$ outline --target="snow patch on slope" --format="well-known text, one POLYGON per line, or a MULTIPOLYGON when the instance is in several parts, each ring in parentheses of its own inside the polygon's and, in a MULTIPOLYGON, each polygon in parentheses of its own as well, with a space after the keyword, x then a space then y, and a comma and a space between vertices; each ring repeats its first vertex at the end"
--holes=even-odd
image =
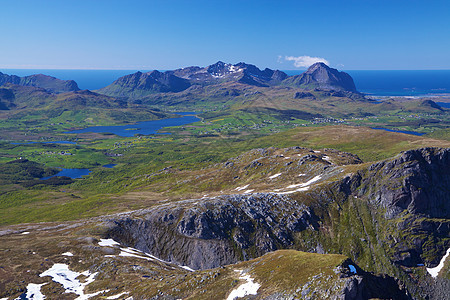
POLYGON ((100 291, 90 294, 84 294, 84 288, 95 280, 94 278, 98 272, 92 273, 85 271, 81 273, 76 272, 69 269, 68 265, 59 263, 56 263, 49 269, 41 274, 40 273, 40 277, 48 276, 52 277, 52 280, 56 282, 61 284, 64 288, 66 293, 74 293, 80 296, 75 299, 78 300, 85 300, 102 293, 106 292, 108 291, 100 291), (83 275, 87 277, 84 282, 81 282, 76 278, 81 275, 83 275))
POLYGON ((121 244, 117 242, 112 239, 100 239, 99 246, 110 246, 119 245, 121 244))
POLYGON ((248 184, 247 185, 240 187, 238 187, 234 190, 240 191, 245 189, 250 185, 248 184))
POLYGON ((111 296, 110 296, 105 299, 117 299, 124 295, 128 294, 128 292, 125 292, 111 296))
MULTIPOLYGON (((27 291, 25 296, 27 300, 41 300, 45 299, 45 297, 42 293, 41 291, 41 287, 48 283, 37 284, 31 283, 27 285, 27 291)), ((19 297, 14 300, 18 300, 22 299, 20 295, 19 297)), ((1 298, 0 300, 6 300, 9 298, 1 298)))
POLYGON ((271 179, 273 179, 281 175, 283 173, 279 173, 275 174, 271 176, 268 177, 271 179))
POLYGON ((258 290, 260 286, 260 284, 254 282, 254 279, 249 276, 251 275, 242 275, 243 271, 236 270, 238 271, 236 272, 240 272, 241 276, 238 278, 241 279, 246 280, 247 282, 239 286, 231 292, 227 298, 227 300, 232 300, 250 295, 256 295, 258 290))
MULTIPOLYGON (((164 260, 163 260, 143 251, 130 247, 120 247, 121 253, 120 251, 119 256, 128 257, 134 257, 147 260, 150 261, 156 261, 154 260, 167 264, 172 265, 174 264, 164 260)), ((120 245, 119 243, 111 239, 101 239, 101 240, 98 244, 101 246, 109 246, 120 245)), ((178 267, 179 267, 192 272, 195 271, 187 266, 178 265, 178 267)), ((107 255, 104 257, 114 257, 117 255, 107 255)))
POLYGON ((450 249, 449 247, 446 253, 443 257, 438 265, 439 266, 437 266, 433 268, 426 268, 429 274, 434 278, 436 278, 441 270, 444 266, 444 264, 447 258, 450 254, 450 249))
MULTIPOLYGON (((282 192, 278 192, 277 194, 281 195, 286 194, 290 194, 301 191, 305 191, 309 189, 311 184, 312 184, 322 179, 322 176, 320 175, 315 176, 315 177, 304 183, 290 185, 285 188, 286 189, 296 189, 294 190, 282 192)), ((278 190, 273 190, 276 191, 278 190)))

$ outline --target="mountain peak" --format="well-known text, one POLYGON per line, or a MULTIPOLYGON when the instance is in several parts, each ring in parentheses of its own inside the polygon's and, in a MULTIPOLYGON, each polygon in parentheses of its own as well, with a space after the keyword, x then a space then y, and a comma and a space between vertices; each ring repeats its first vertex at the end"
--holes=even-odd
POLYGON ((286 85, 298 86, 303 88, 310 89, 318 88, 326 90, 348 91, 353 92, 357 92, 355 85, 351 76, 346 73, 330 67, 322 62, 317 62, 309 67, 308 70, 300 75, 289 77, 285 82, 286 85))
POLYGON ((331 68, 326 64, 322 62, 317 62, 315 63, 309 67, 307 71, 305 72, 312 72, 318 69, 322 69, 321 68, 328 70, 333 69, 331 68))

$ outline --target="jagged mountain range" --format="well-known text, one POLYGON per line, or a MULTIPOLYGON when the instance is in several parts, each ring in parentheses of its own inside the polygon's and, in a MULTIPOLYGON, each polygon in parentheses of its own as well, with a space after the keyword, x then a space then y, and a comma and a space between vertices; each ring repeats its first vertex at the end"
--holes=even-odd
POLYGON ((245 84, 260 86, 266 86, 278 84, 289 76, 283 71, 267 69, 261 70, 254 65, 248 64, 242 62, 234 65, 219 61, 212 65, 203 68, 197 67, 191 67, 169 71, 170 72, 175 75, 189 80, 193 82, 204 82, 211 83, 227 81, 236 81, 245 84))
POLYGON ((294 76, 289 76, 285 73, 281 71, 268 69, 261 70, 257 67, 253 65, 244 63, 230 64, 219 61, 212 65, 203 68, 199 67, 190 67, 164 72, 154 71, 145 73, 139 72, 121 77, 108 86, 101 89, 98 92, 106 95, 124 97, 139 98, 152 93, 167 92, 173 92, 175 93, 186 90, 191 87, 227 83, 233 82, 257 87, 286 86, 308 89, 316 89, 355 92, 357 91, 352 78, 348 74, 329 67, 322 63, 317 63, 313 65, 303 74, 294 76))
POLYGON ((269 115, 292 111, 301 112, 307 119, 321 116, 325 110, 329 116, 337 117, 374 115, 383 111, 442 112, 442 108, 431 100, 419 101, 412 100, 407 103, 385 101, 381 103, 367 99, 358 92, 350 75, 329 67, 322 63, 316 63, 301 75, 289 76, 283 71, 266 69, 262 70, 253 65, 244 63, 228 64, 220 61, 207 67, 190 67, 164 72, 155 71, 144 73, 138 72, 118 78, 112 84, 94 92, 80 91, 75 81, 65 81, 41 74, 22 77, 0 74, 0 110, 22 109, 32 107, 36 108, 51 104, 54 99, 78 99, 75 106, 59 101, 56 106, 68 106, 68 109, 87 107, 127 107, 139 109, 167 109, 171 107, 175 109, 202 111, 219 110, 225 111, 242 110, 257 110, 261 113, 261 108, 270 110, 269 115), (55 94, 63 94, 67 96, 59 96, 55 94))

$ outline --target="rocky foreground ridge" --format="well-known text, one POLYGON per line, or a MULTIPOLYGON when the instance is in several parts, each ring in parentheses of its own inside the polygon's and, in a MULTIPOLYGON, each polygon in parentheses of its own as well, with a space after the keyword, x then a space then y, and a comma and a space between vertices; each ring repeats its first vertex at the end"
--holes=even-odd
POLYGON ((364 269, 379 273, 385 273, 403 280, 413 294, 428 293, 432 296, 443 291, 438 289, 433 291, 417 284, 408 274, 408 269, 423 265, 434 268, 450 246, 450 170, 449 149, 424 148, 405 152, 392 159, 373 164, 336 182, 332 182, 308 192, 302 197, 279 195, 268 193, 245 195, 228 195, 214 198, 188 201, 164 205, 111 221, 107 236, 128 245, 169 261, 196 269, 206 269, 258 257, 271 251, 287 248, 320 253, 340 253, 349 256, 364 269))
POLYGON ((218 176, 234 167, 242 181, 255 177, 258 171, 275 183, 278 178, 286 185, 293 174, 310 170, 311 174, 302 174, 308 183, 294 184, 292 188, 271 192, 273 182, 264 187, 262 176, 257 186, 266 192, 254 192, 242 186, 229 193, 218 196, 161 203, 146 209, 72 222, 45 224, 25 224, 10 226, 0 231, 0 297, 14 299, 20 296, 31 299, 29 293, 41 293, 50 299, 56 294, 72 299, 76 295, 87 298, 138 299, 275 299, 448 299, 450 265, 442 259, 450 246, 449 188, 450 172, 450 149, 428 148, 406 151, 391 159, 365 165, 355 156, 330 149, 316 150, 294 147, 285 149, 255 149, 217 166, 218 176), (76 275, 78 279, 62 284, 60 279, 76 275), (288 159, 282 153, 295 157, 296 161, 288 159))

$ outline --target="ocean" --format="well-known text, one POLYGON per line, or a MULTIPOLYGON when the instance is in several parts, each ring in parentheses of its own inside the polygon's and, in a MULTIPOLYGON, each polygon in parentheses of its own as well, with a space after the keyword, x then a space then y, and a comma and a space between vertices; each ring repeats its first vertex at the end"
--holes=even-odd
MULTIPOLYGON (((369 95, 380 96, 420 96, 430 94, 435 94, 450 93, 450 70, 346 70, 353 78, 358 91, 369 95)), ((65 80, 72 79, 76 81, 81 89, 95 90, 101 88, 110 84, 119 77, 136 72, 138 70, 60 70, 14 69, 0 69, 0 72, 11 75, 25 76, 40 73, 56 77, 65 80)), ((305 70, 290 70, 285 72, 289 75, 294 75, 301 74, 305 70)), ((149 71, 147 70, 140 70, 143 72, 149 71)))

